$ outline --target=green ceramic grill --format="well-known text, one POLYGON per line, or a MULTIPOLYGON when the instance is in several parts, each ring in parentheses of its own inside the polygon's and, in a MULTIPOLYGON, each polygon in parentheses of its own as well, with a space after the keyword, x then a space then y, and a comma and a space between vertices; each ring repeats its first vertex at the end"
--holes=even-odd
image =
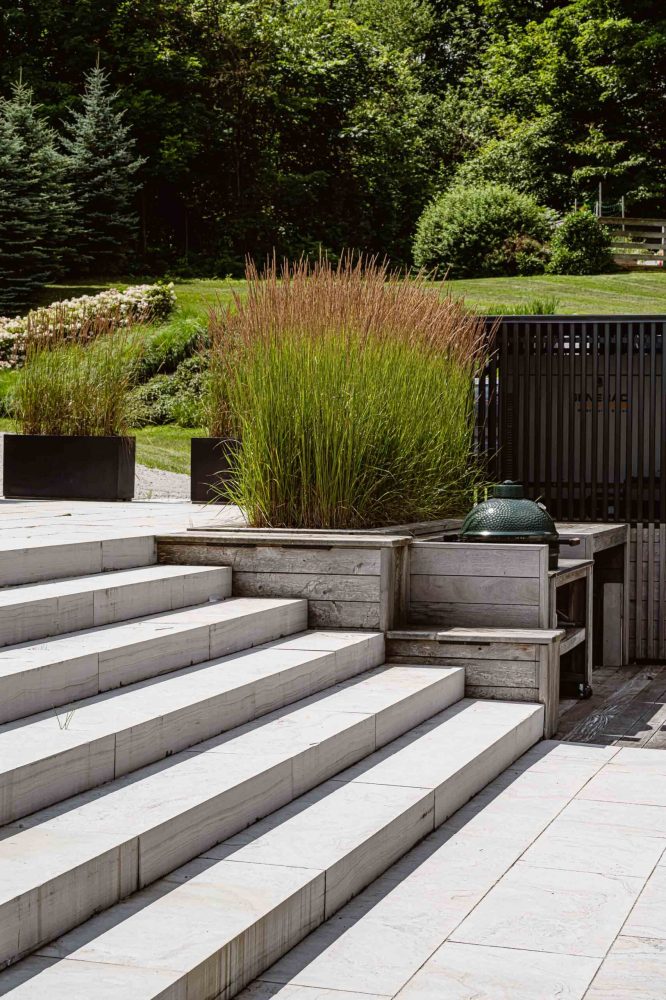
POLYGON ((544 506, 525 497, 523 488, 521 484, 508 480, 494 487, 492 498, 476 505, 466 516, 460 535, 462 541, 504 543, 545 544, 549 545, 549 569, 557 568, 560 539, 553 520, 544 506))

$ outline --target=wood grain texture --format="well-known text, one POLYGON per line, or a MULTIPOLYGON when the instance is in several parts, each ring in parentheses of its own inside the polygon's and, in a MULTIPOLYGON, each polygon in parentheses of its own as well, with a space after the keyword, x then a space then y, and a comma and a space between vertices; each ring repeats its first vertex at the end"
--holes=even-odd
POLYGON ((336 600, 368 602, 381 602, 380 577, 335 575, 319 573, 306 574, 288 573, 259 573, 240 571, 234 571, 232 581, 234 596, 249 597, 253 596, 302 598, 316 600, 336 600))
POLYGON ((468 660, 516 660, 533 661, 537 659, 538 647, 533 643, 500 642, 492 643, 462 643, 432 640, 408 640, 387 638, 386 645, 387 655, 428 656, 468 660))
POLYGON ((380 603, 308 600, 308 627, 376 629, 381 628, 380 619, 380 603))
POLYGON ((462 604, 423 602, 412 602, 410 604, 409 621, 413 624, 431 624, 472 627, 477 626, 485 627, 500 626, 520 628, 540 628, 539 611, 538 605, 527 606, 521 605, 462 604))
POLYGON ((539 693, 538 688, 518 688, 474 685, 470 685, 468 689, 466 685, 466 694, 471 697, 483 699, 513 701, 530 702, 539 703, 539 693))
POLYGON ((460 604, 517 605, 531 605, 538 606, 540 594, 540 582, 538 577, 529 578, 517 577, 446 576, 419 575, 411 573, 411 601, 417 602, 460 604))
POLYGON ((160 562, 177 562, 183 564, 201 564, 226 565, 235 570, 250 572, 310 573, 379 576, 381 567, 381 549, 299 548, 281 546, 187 545, 161 543, 159 547, 160 562))
POLYGON ((416 542, 411 546, 411 573, 443 576, 522 577, 537 577, 540 570, 540 551, 546 546, 495 545, 480 543, 450 543, 416 542))

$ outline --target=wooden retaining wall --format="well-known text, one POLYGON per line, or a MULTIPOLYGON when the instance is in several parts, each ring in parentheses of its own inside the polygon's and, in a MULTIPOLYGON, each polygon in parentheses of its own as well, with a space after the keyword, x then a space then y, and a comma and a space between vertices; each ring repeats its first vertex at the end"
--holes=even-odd
POLYGON ((395 626, 404 614, 407 581, 406 566, 410 537, 326 532, 271 532, 231 529, 158 537, 158 562, 206 565, 224 565, 232 567, 233 596, 306 598, 309 603, 309 626, 315 627, 379 629, 387 630, 395 626))
POLYGON ((522 545, 476 545, 472 543, 417 542, 410 547, 410 594, 408 620, 410 624, 434 624, 439 626, 464 627, 548 628, 548 550, 546 546, 522 545))

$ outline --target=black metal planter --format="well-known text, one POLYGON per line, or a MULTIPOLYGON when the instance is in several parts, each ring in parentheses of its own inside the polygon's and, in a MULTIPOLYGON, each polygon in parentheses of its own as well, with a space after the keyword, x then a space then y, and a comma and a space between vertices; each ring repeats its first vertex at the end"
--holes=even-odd
POLYGON ((5 434, 4 439, 3 460, 4 496, 8 498, 105 500, 131 500, 134 495, 135 461, 135 437, 62 436, 5 434))
POLYGON ((234 438, 191 438, 191 501, 201 503, 228 503, 225 488, 234 481, 234 460, 241 443, 234 438))

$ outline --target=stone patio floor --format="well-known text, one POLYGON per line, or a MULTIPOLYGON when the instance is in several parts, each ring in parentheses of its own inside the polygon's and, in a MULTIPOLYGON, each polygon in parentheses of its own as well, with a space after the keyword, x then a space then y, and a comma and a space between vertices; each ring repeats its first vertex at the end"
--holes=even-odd
POLYGON ((55 544, 64 544, 88 538, 119 537, 186 530, 191 527, 201 527, 212 524, 243 524, 242 518, 237 508, 225 505, 198 505, 185 501, 162 500, 122 502, 50 501, 32 501, 0 499, 0 549, 18 549, 25 545, 46 544, 51 541, 55 544))
POLYGON ((550 741, 538 744, 378 880, 264 974, 239 1000, 487 1000, 665 1000, 666 988, 666 754, 658 751, 589 746, 550 741))

